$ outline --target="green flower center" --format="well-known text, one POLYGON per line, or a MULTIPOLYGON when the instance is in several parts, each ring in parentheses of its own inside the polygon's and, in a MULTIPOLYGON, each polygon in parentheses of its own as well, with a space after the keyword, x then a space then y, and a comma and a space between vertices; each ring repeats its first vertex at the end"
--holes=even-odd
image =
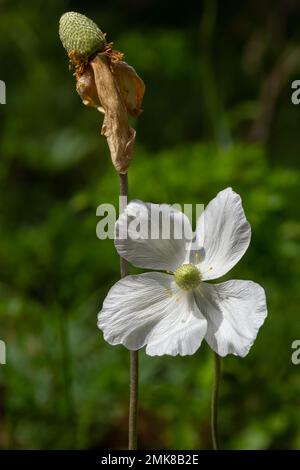
POLYGON ((200 272, 197 268, 197 267, 191 264, 183 264, 177 268, 174 274, 175 276, 175 280, 177 284, 181 289, 186 290, 191 290, 197 288, 200 283, 202 278, 200 272))

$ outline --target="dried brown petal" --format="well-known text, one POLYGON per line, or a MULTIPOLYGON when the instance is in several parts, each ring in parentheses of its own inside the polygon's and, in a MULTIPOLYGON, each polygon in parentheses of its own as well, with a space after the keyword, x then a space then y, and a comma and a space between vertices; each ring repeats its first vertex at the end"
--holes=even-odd
POLYGON ((97 109, 101 108, 101 104, 99 99, 97 90, 95 82, 93 70, 89 64, 85 69, 83 73, 77 80, 76 89, 82 100, 84 105, 97 108, 97 109))
POLYGON ((137 74, 134 68, 130 66, 124 61, 118 61, 113 64, 113 69, 118 85, 120 91, 125 102, 126 107, 129 114, 135 117, 139 115, 142 111, 141 106, 143 98, 145 91, 145 85, 143 81, 137 74))
POLYGON ((130 162, 132 149, 135 139, 135 130, 130 127, 129 123, 127 110, 122 96, 110 67, 106 53, 99 53, 90 63, 91 67, 94 73, 94 78, 99 100, 104 111, 104 120, 102 128, 102 133, 107 139, 111 155, 112 161, 116 169, 120 173, 126 173, 130 162))

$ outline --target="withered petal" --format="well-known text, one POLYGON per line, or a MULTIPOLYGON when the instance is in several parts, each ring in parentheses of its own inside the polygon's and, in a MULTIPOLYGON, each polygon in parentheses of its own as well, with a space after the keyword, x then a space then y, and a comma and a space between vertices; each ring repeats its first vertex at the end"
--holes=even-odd
POLYGON ((127 173, 132 151, 135 138, 135 131, 129 125, 127 110, 122 96, 117 85, 114 75, 111 70, 107 57, 105 53, 100 53, 90 62, 94 75, 95 85, 101 106, 104 110, 105 114, 102 129, 102 134, 106 137, 110 151, 113 164, 119 173, 127 173))
POLYGON ((141 106, 145 91, 145 85, 143 81, 137 74, 134 68, 123 61, 118 61, 113 64, 113 69, 117 82, 120 91, 125 102, 126 107, 129 114, 135 117, 139 115, 142 111, 141 106))
POLYGON ((82 100, 84 105, 97 108, 98 109, 101 105, 98 94, 95 82, 93 70, 89 64, 85 69, 83 73, 77 80, 76 89, 82 100))

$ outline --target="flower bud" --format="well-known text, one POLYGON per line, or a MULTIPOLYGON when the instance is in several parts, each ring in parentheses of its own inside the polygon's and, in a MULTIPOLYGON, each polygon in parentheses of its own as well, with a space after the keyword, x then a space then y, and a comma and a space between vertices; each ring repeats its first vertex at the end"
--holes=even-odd
POLYGON ((105 35, 92 20, 81 14, 76 12, 67 12, 61 16, 59 26, 59 33, 61 41, 69 56, 72 52, 79 59, 87 60, 91 56, 97 52, 101 51, 105 48, 106 42, 105 35))

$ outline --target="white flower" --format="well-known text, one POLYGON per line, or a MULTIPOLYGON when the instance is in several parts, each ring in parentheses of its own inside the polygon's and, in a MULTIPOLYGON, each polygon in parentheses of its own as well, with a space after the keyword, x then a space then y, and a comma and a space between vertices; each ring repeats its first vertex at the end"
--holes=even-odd
MULTIPOLYGON (((266 302, 264 290, 261 286, 251 281, 234 280, 217 284, 210 284, 204 281, 216 279, 225 274, 239 261, 249 246, 251 230, 243 210, 240 196, 229 187, 219 193, 208 205, 197 221, 195 237, 196 243, 187 245, 185 238, 157 239, 135 239, 130 231, 127 240, 116 236, 115 245, 119 254, 137 267, 167 271, 166 273, 150 272, 139 275, 130 275, 117 282, 108 293, 98 318, 98 326, 103 331, 105 340, 112 345, 122 344, 131 350, 136 350, 146 345, 146 353, 150 355, 190 355, 196 352, 204 338, 212 349, 222 357, 230 353, 244 357, 248 353, 267 314, 266 302)), ((127 229, 129 222, 135 219, 142 227, 146 216, 151 217, 151 223, 157 223, 156 229, 161 233, 162 227, 156 215, 160 212, 171 218, 171 224, 175 229, 184 226, 191 231, 190 222, 184 214, 167 205, 158 205, 132 201, 116 223, 116 234, 127 229)))

